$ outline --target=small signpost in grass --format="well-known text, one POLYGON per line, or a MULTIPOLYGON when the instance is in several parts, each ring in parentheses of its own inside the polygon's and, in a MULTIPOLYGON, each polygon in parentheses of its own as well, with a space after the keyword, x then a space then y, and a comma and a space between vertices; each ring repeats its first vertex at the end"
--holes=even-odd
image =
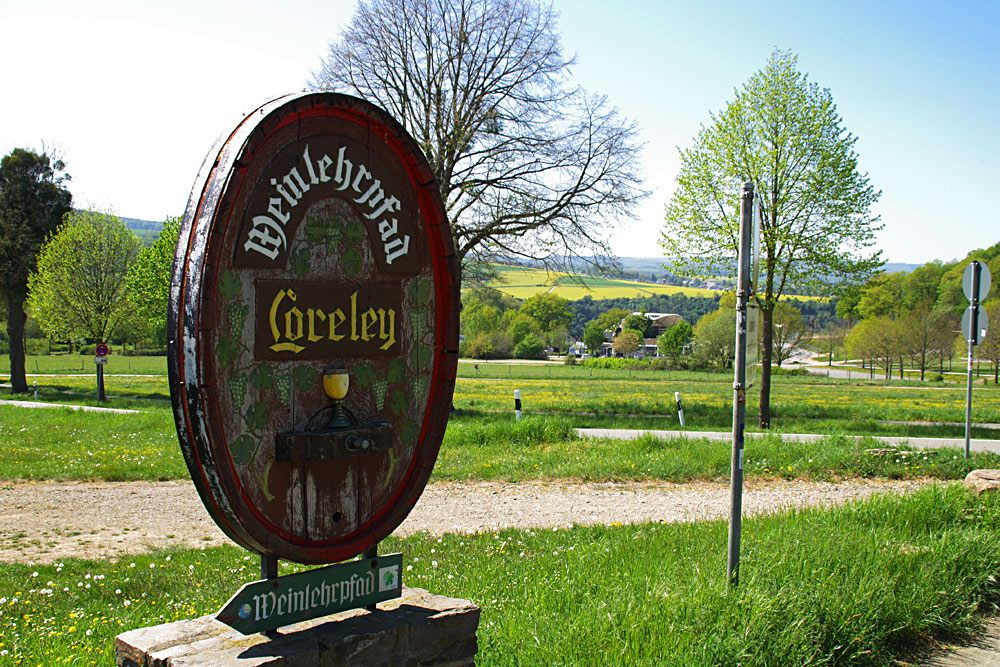
POLYGON ((988 295, 991 283, 991 275, 987 266, 976 259, 970 263, 963 274, 962 284, 964 293, 971 303, 964 313, 962 321, 962 333, 968 345, 967 383, 965 438, 965 459, 970 457, 971 408, 974 353, 973 348, 981 343, 986 336, 988 325, 986 314, 979 304, 988 295))
POLYGON ((95 348, 95 362, 97 373, 98 402, 104 402, 106 399, 103 374, 105 364, 107 364, 110 351, 108 344, 100 343, 95 348))
POLYGON ((266 579, 246 584, 230 599, 216 615, 216 619, 246 635, 262 632, 350 609, 377 604, 401 596, 401 578, 402 554, 396 553, 337 564, 272 579, 266 579))

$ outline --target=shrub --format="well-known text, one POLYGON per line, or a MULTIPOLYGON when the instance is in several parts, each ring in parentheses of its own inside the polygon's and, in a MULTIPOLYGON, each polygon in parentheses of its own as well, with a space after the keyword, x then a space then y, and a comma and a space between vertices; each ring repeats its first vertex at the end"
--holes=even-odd
POLYGON ((26 355, 46 355, 50 354, 51 349, 48 338, 27 338, 25 342, 25 351, 26 355))
POLYGON ((938 373, 927 374, 927 381, 932 382, 942 382, 944 378, 942 374, 938 373))
POLYGON ((509 340, 505 334, 497 332, 481 332, 462 343, 460 350, 461 356, 479 359, 487 359, 510 358, 512 350, 509 340))
POLYGON ((514 356, 519 359, 540 359, 545 357, 545 345, 537 335, 533 334, 528 334, 522 338, 520 342, 514 347, 514 356))

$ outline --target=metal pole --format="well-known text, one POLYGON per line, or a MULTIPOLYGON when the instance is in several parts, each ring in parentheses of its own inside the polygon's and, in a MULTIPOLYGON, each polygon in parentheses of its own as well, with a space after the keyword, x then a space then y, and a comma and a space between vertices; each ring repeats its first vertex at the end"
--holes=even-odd
MULTIPOLYGON (((379 543, 376 542, 363 552, 363 559, 378 559, 378 549, 379 543)), ((366 610, 373 612, 377 610, 377 604, 366 605, 366 610)), ((374 563, 372 567, 376 567, 374 563)))
POLYGON ((278 559, 276 556, 269 554, 261 554, 261 579, 274 579, 278 577, 278 559))
POLYGON ((97 364, 97 380, 98 398, 98 402, 104 402, 106 399, 104 383, 103 371, 104 367, 103 364, 97 364))
POLYGON ((970 456, 971 405, 972 395, 974 347, 978 339, 978 313, 981 266, 978 261, 973 261, 971 308, 971 323, 968 347, 966 412, 965 417, 965 457, 967 460, 970 456))
POLYGON ((750 246, 752 217, 753 183, 744 182, 741 190, 740 221, 736 314, 737 318, 733 394, 733 443, 731 465, 731 503, 727 571, 730 584, 735 587, 739 581, 739 567, 742 507, 746 381, 747 305, 750 295, 749 283, 750 271, 750 246))

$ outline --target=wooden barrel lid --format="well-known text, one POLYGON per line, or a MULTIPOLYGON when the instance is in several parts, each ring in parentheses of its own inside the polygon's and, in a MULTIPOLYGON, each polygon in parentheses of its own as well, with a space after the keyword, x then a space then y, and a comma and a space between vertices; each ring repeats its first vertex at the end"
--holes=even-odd
POLYGON ((453 244, 440 194, 422 152, 397 121, 364 100, 333 93, 299 93, 268 102, 247 117, 209 152, 187 205, 175 257, 168 320, 169 371, 173 406, 180 442, 192 478, 209 513, 228 536, 251 551, 304 563, 336 562, 357 555, 397 527, 415 504, 432 470, 448 418, 457 367, 459 289, 453 244), (324 391, 324 374, 336 367, 347 374, 347 391, 338 410, 324 391))

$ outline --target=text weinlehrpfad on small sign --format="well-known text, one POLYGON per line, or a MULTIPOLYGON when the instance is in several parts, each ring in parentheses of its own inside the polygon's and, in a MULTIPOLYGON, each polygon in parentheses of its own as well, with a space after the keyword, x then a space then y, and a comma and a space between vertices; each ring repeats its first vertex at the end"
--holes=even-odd
MULTIPOLYGON (((437 185, 419 148, 399 124, 381 110, 357 98, 331 93, 300 93, 272 100, 245 117, 207 156, 188 203, 175 256, 168 324, 171 394, 181 446, 193 480, 209 513, 231 539, 255 553, 301 563, 328 564, 352 558, 385 537, 402 522, 420 495, 433 468, 448 416, 457 365, 459 290, 453 244, 437 185)), ((279 607, 253 603, 254 616, 279 607)))

